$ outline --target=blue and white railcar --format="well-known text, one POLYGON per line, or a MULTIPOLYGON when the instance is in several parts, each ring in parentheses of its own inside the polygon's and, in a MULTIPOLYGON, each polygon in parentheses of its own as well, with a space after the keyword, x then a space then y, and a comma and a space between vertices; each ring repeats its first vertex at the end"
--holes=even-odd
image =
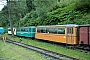
POLYGON ((0 27, 0 34, 4 34, 5 30, 3 27, 0 27))
MULTIPOLYGON (((8 35, 11 35, 12 34, 11 29, 12 28, 8 28, 8 35)), ((16 28, 13 28, 14 35, 16 35, 16 28)))

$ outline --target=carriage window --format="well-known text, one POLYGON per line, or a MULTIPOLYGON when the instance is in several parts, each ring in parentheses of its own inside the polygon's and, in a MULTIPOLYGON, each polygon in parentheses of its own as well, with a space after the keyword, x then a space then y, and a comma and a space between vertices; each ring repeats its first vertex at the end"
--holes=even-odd
POLYGON ((22 29, 20 30, 24 32, 25 30, 26 29, 22 29))
POLYGON ((8 29, 8 31, 11 31, 11 29, 8 29))
POLYGON ((30 30, 26 29, 25 28, 25 32, 28 32, 30 30))
POLYGON ((43 29, 41 29, 41 33, 43 33, 43 29))
POLYGON ((34 33, 36 31, 34 27, 33 30, 34 33))
POLYGON ((46 32, 45 28, 41 28, 41 33, 45 33, 46 32))
POLYGON ((21 31, 21 29, 17 29, 17 31, 21 31))
POLYGON ((69 34, 73 34, 73 28, 67 28, 67 33, 69 34))
POLYGON ((65 34, 65 28, 58 28, 58 34, 65 34))
POLYGON ((43 28, 43 33, 46 33, 46 28, 43 28))
POLYGON ((21 29, 18 30, 21 31, 21 29))
POLYGON ((20 31, 25 31, 23 29, 20 31))
POLYGON ((52 28, 50 28, 48 32, 48 33, 52 33, 52 28))
POLYGON ((31 32, 32 30, 32 28, 29 28, 29 29, 26 30, 29 31, 31 32))
POLYGON ((37 32, 40 33, 41 31, 40 30, 42 29, 38 28, 37 27, 37 32))
POLYGON ((57 34, 57 28, 46 28, 46 33, 50 33, 57 34))
POLYGON ((52 33, 57 34, 57 28, 52 28, 52 33))
POLYGON ((15 29, 14 30, 15 32, 15 29))
POLYGON ((36 32, 35 28, 30 28, 29 31, 34 32, 36 32))
POLYGON ((21 31, 23 31, 22 28, 21 31))
MULTIPOLYGON (((46 33, 46 28, 37 28, 37 32, 40 33, 46 33)), ((35 30, 35 29, 34 28, 34 30, 35 30)))
POLYGON ((28 32, 27 28, 26 30, 25 28, 25 32, 28 32))
POLYGON ((49 28, 46 28, 46 33, 49 33, 49 28))

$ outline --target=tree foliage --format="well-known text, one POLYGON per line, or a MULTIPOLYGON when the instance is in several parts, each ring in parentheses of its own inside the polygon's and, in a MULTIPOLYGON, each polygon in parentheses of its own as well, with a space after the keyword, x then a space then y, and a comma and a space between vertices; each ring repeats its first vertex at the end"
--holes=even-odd
MULTIPOLYGON (((18 23, 21 17, 22 18, 26 15, 27 11, 27 7, 26 9, 27 5, 26 7, 26 1, 21 1, 17 0, 19 1, 15 0, 15 1, 10 0, 8 4, 9 4, 10 13, 11 15, 11 19, 13 23, 14 26, 19 26, 18 23)), ((8 11, 7 4, 2 10, 0 14, 1 16, 0 21, 1 19, 1 23, 3 20, 2 26, 10 26, 9 25, 8 15, 8 11), (3 17, 4 17, 4 18, 3 19, 3 17), (4 20, 6 21, 3 21, 4 20), (7 24, 7 22, 8 22, 8 23, 7 24), (5 24, 6 25, 4 25, 4 24, 5 24)))
POLYGON ((82 11, 81 10, 77 10, 77 8, 78 4, 76 3, 80 3, 80 1, 72 0, 68 0, 64 1, 65 0, 60 0, 60 2, 56 2, 53 6, 53 3, 52 2, 39 0, 38 2, 38 0, 34 0, 34 2, 33 2, 35 6, 35 9, 37 9, 32 11, 27 15, 26 15, 25 19, 24 17, 22 23, 26 23, 26 24, 23 25, 26 26, 30 26, 34 25, 32 26, 45 25, 49 25, 64 24, 89 24, 90 23, 88 18, 89 17, 85 18, 86 17, 88 13, 84 13, 83 11, 88 11, 89 10, 85 9, 82 11), (65 3, 66 5, 63 4, 65 3), (65 2, 63 3, 61 2, 65 2), (59 6, 60 5, 62 6, 59 6), (85 20, 86 19, 88 20, 85 20), (26 22, 27 20, 27 23, 26 22))
POLYGON ((26 3, 28 12, 32 12, 30 11, 35 10, 35 7, 33 3, 34 0, 26 0, 26 3))
MULTIPOLYGON (((90 24, 90 10, 89 12, 90 6, 90 0, 22 0, 24 1, 20 0, 15 1, 17 0, 13 1, 11 1, 10 4, 11 17, 13 22, 14 26, 18 26, 17 27, 20 25, 21 26, 31 26, 46 25, 50 25, 65 24, 90 24)), ((7 10, 7 6, 6 5, 0 13, 1 18, 0 19, 1 21, 0 22, 4 22, 2 23, 0 23, 0 26, 5 26, 10 24, 6 24, 9 23, 8 18, 7 10)))

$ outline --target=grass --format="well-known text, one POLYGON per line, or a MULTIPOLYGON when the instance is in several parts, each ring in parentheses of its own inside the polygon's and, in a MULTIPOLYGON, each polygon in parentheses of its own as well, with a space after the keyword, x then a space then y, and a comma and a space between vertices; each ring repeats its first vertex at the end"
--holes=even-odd
MULTIPOLYGON (((78 58, 82 60, 90 60, 90 54, 86 54, 86 53, 78 51, 79 50, 73 50, 64 48, 60 46, 56 46, 58 45, 48 43, 42 42, 37 41, 28 39, 22 38, 22 42, 32 45, 43 48, 49 50, 60 53, 70 56, 78 58)), ((15 40, 17 41, 21 40, 19 38, 15 36, 14 39, 12 36, 8 36, 7 34, 4 35, 2 35, 7 37, 15 40)))
POLYGON ((28 50, 26 49, 12 44, 6 43, 6 45, 4 44, 5 43, 0 40, 0 56, 1 60, 48 60, 50 59, 46 59, 39 54, 33 51, 28 50))

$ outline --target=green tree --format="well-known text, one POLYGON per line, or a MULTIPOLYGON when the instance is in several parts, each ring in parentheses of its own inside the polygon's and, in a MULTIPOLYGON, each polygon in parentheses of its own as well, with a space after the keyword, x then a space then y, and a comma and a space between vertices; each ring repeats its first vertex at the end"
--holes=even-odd
POLYGON ((35 7, 33 3, 34 0, 26 0, 26 3, 28 12, 30 12, 35 9, 35 7))
MULTIPOLYGON (((46 19, 47 15, 48 12, 52 11, 55 6, 57 2, 58 1, 52 0, 34 0, 33 2, 35 6, 35 10, 39 20, 40 20, 39 23, 41 25, 45 24, 44 23, 43 21, 46 19)), ((37 20, 37 19, 36 18, 36 20, 37 20)))
MULTIPOLYGON (((9 3, 9 7, 11 16, 12 23, 13 25, 18 27, 19 25, 20 18, 23 18, 27 13, 27 9, 26 0, 20 1, 22 0, 17 0, 13 1, 15 0, 11 0, 7 3, 9 3)), ((1 20, 9 21, 8 20, 8 13, 7 4, 2 10, 0 14, 1 14, 1 17, 5 16, 7 18, 1 18, 1 20)), ((9 26, 9 23, 6 24, 9 26)), ((3 26, 5 26, 4 24, 3 26)))

